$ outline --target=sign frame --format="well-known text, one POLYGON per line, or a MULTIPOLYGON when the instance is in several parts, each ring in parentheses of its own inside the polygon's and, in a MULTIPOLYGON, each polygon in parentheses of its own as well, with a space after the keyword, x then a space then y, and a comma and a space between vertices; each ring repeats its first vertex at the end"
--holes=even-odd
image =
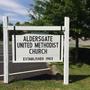
POLYGON ((14 28, 18 31, 19 30, 23 30, 21 29, 26 30, 28 30, 37 31, 35 30, 40 31, 58 31, 63 30, 64 32, 64 38, 61 38, 65 41, 63 43, 63 47, 64 47, 62 51, 64 52, 60 52, 64 55, 62 58, 62 59, 64 62, 64 84, 67 85, 69 84, 69 28, 70 24, 69 26, 70 22, 68 21, 70 21, 69 17, 65 17, 64 20, 64 26, 14 26, 16 27, 12 26, 9 26, 8 23, 8 17, 7 16, 3 16, 3 50, 4 56, 3 54, 4 58, 4 83, 9 83, 9 64, 8 49, 8 40, 9 42, 8 37, 8 32, 9 30, 13 30, 14 32, 14 28))

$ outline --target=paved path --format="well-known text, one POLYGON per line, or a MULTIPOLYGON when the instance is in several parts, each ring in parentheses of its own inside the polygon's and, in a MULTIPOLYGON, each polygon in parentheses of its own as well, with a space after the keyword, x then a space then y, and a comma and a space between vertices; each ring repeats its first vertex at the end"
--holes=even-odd
MULTIPOLYGON (((9 71, 11 74, 12 75, 18 74, 17 75, 19 74, 20 77, 19 78, 23 77, 21 78, 25 77, 28 78, 29 77, 41 74, 45 74, 49 73, 50 69, 50 67, 49 69, 47 63, 17 63, 19 64, 14 63, 16 64, 12 63, 12 49, 10 44, 9 46, 9 71), (21 74, 22 72, 24 75, 21 76, 21 74), (23 73, 28 73, 26 74, 23 73)), ((0 79, 3 75, 3 47, 1 43, 0 46, 0 79)))

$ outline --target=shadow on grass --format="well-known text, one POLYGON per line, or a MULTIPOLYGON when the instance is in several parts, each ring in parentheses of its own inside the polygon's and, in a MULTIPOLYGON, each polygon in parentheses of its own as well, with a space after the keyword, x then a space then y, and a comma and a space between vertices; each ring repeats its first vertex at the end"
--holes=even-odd
POLYGON ((75 57, 75 48, 72 48, 70 51, 70 61, 73 65, 74 63, 77 64, 78 63, 82 65, 82 64, 86 64, 90 65, 90 48, 79 48, 78 51, 78 60, 76 62, 75 57))
MULTIPOLYGON (((45 80, 50 80, 63 81, 63 75, 60 75, 59 73, 55 75, 48 75, 46 74, 34 77, 25 79, 23 80, 34 80, 32 81, 36 80, 34 81, 40 80, 38 81, 45 80)), ((74 82, 82 80, 87 78, 90 77, 90 75, 70 75, 69 77, 69 81, 70 83, 74 83, 74 82)))
POLYGON ((90 75, 70 75, 70 81, 69 79, 70 83, 71 83, 85 79, 89 77, 90 77, 90 75))
POLYGON ((61 74, 57 73, 56 75, 50 75, 46 74, 33 77, 25 79, 26 80, 63 80, 63 76, 61 74))

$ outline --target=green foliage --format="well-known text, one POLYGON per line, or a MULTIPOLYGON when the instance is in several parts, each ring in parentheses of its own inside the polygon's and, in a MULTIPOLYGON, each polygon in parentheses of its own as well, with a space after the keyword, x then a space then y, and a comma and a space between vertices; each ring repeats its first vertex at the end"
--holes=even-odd
MULTIPOLYGON (((81 33, 86 32, 88 32, 88 30, 90 27, 90 6, 89 2, 90 4, 89 0, 35 0, 35 4, 33 6, 33 15, 32 15, 33 17, 36 16, 33 20, 34 20, 33 23, 35 25, 63 25, 63 20, 64 22, 63 18, 66 16, 70 17, 70 21, 71 21, 70 25, 72 33, 73 32, 75 32, 79 34, 86 35, 81 33)), ((72 35, 73 37, 73 34, 72 35)))
POLYGON ((4 39, 3 38, 3 27, 1 23, 0 25, 0 40, 4 39))
POLYGON ((16 22, 16 24, 14 25, 19 26, 29 26, 33 23, 28 22, 20 23, 21 22, 16 22))
POLYGON ((46 9, 46 5, 47 1, 46 3, 47 0, 34 0, 35 4, 34 2, 34 5, 32 5, 32 11, 30 8, 29 15, 33 21, 34 19, 37 20, 38 20, 42 18, 42 15, 44 15, 45 7, 46 9))
POLYGON ((16 22, 16 24, 14 25, 19 26, 20 24, 20 22, 16 22))

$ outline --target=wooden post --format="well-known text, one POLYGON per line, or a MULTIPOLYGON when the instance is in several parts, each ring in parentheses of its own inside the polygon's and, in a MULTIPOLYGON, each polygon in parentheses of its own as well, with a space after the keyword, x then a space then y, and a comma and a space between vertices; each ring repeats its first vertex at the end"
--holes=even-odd
POLYGON ((69 84, 69 18, 67 17, 65 17, 64 24, 65 29, 64 38, 64 83, 65 85, 69 84))
POLYGON ((3 47, 4 61, 4 68, 3 66, 4 70, 4 83, 8 83, 9 81, 9 77, 8 79, 9 73, 8 69, 9 71, 8 67, 9 69, 8 64, 9 64, 8 57, 8 28, 7 30, 8 22, 8 17, 4 16, 3 19, 3 47))

